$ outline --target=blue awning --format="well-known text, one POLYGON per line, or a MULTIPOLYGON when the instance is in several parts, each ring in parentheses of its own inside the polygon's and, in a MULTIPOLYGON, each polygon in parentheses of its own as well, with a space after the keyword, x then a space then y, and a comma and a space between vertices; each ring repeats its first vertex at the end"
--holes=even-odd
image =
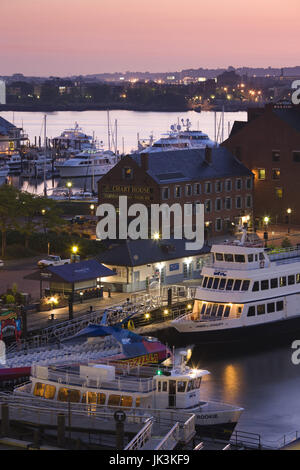
POLYGON ((43 270, 50 274, 46 279, 50 281, 58 280, 58 278, 63 281, 69 283, 74 283, 99 278, 112 276, 116 274, 116 273, 97 261, 95 260, 90 260, 74 263, 58 266, 51 266, 43 270))

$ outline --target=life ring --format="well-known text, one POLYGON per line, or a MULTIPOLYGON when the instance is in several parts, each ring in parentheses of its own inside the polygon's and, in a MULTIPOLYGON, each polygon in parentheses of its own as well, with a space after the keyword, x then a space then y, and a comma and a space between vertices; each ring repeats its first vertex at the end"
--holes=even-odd
POLYGON ((134 330, 135 326, 134 328, 134 322, 131 320, 129 320, 127 326, 128 329, 130 330, 134 330))
POLYGON ((265 264, 265 262, 264 261, 260 261, 260 268, 264 268, 265 264))

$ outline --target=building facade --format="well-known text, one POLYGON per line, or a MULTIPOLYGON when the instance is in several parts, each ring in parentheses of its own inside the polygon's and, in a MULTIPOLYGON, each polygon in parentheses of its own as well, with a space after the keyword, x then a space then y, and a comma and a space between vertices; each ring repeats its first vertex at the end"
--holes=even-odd
POLYGON ((249 110, 247 122, 235 122, 229 137, 222 145, 230 151, 254 173, 254 203, 256 222, 261 224, 265 216, 270 217, 270 221, 274 223, 285 223, 300 224, 299 184, 300 180, 300 108, 291 105, 283 107, 274 105, 257 110, 249 110))
POLYGON ((128 199, 128 205, 136 203, 143 203, 148 207, 152 204, 166 204, 170 206, 177 202, 184 210, 184 204, 190 204, 194 225, 196 217, 197 203, 202 203, 204 207, 205 228, 206 238, 224 234, 233 233, 235 227, 246 220, 251 220, 253 207, 253 175, 239 160, 226 149, 221 147, 210 149, 196 149, 156 152, 149 154, 135 154, 122 158, 114 168, 100 179, 98 183, 98 192, 99 204, 111 203, 118 209, 119 197, 126 195, 128 199))
POLYGON ((4 81, 2 80, 0 80, 0 105, 5 105, 6 103, 6 85, 4 81))

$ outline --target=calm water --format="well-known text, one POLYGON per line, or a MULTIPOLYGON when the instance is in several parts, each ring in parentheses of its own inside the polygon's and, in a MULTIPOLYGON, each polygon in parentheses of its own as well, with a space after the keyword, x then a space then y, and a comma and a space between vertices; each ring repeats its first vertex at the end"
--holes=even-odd
MULTIPOLYGON (((274 442, 289 432, 300 430, 300 366, 292 365, 290 343, 285 346, 271 351, 241 355, 237 347, 237 353, 228 357, 220 350, 216 358, 197 361, 197 350, 193 354, 193 360, 201 367, 209 370, 212 374, 206 378, 203 385, 204 396, 239 405, 245 408, 238 427, 243 430, 262 434, 264 440, 274 442)), ((200 114, 192 112, 182 113, 148 113, 125 111, 111 111, 110 116, 111 122, 118 121, 118 135, 119 149, 122 153, 122 136, 124 140, 124 149, 128 152, 137 147, 137 133, 143 138, 148 138, 152 132, 157 139, 169 129, 171 124, 176 123, 178 118, 190 119, 194 128, 202 130, 208 134, 210 138, 214 139, 214 113, 204 112, 200 114)), ((47 119, 48 137, 55 137, 68 127, 73 127, 76 120, 84 131, 91 135, 94 131, 97 138, 103 141, 107 148, 107 113, 103 111, 88 111, 86 112, 67 112, 49 113, 47 119)), ((33 143, 35 136, 42 135, 43 113, 17 113, 7 112, 0 115, 24 128, 33 143)), ((41 180, 21 181, 18 177, 13 177, 14 184, 19 185, 25 189, 39 193, 43 192, 43 184, 41 180)), ((246 120, 246 113, 225 113, 224 139, 228 134, 228 122, 232 125, 234 120, 246 120)), ((48 187, 63 186, 66 182, 55 180, 48 180, 48 187)), ((76 180, 75 186, 90 186, 90 182, 85 179, 76 180)))

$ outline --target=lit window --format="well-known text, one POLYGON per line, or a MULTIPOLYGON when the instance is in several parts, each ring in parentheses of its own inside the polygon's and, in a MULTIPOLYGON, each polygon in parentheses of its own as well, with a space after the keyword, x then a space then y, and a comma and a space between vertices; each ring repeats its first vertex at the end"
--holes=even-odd
POLYGON ((265 180, 266 178, 266 173, 265 169, 258 169, 258 179, 261 180, 265 180))
POLYGON ((283 197, 283 189, 281 188, 276 188, 275 191, 276 196, 278 199, 282 199, 283 197))
POLYGON ((272 169, 272 179, 275 180, 280 179, 280 169, 272 169))
POLYGON ((133 177, 133 170, 130 168, 124 168, 123 171, 123 175, 124 179, 132 179, 133 177))

